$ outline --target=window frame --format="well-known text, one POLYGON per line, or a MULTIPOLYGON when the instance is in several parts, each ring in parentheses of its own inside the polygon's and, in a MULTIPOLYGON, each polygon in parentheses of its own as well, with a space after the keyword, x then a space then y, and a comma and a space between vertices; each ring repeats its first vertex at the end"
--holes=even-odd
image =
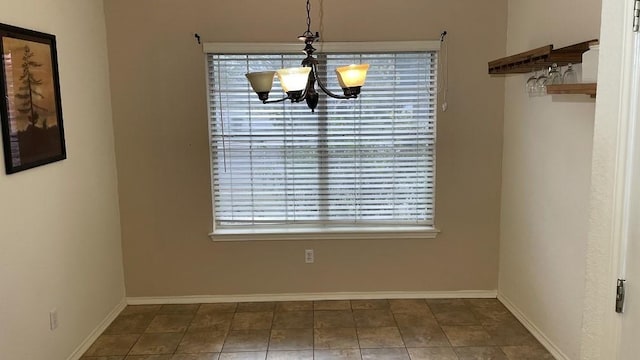
MULTIPOLYGON (((214 241, 290 240, 351 239, 424 239, 435 238, 439 231, 435 225, 436 217, 434 213, 434 225, 397 225, 369 227, 365 225, 342 226, 338 225, 306 225, 266 226, 260 227, 252 226, 232 228, 216 229, 216 221, 214 201, 215 195, 212 191, 212 217, 213 229, 208 236, 214 241)), ((326 53, 364 53, 407 52, 417 51, 421 52, 434 51, 439 53, 441 42, 437 40, 422 41, 357 42, 320 42, 315 45, 319 54, 326 53)), ((297 54, 301 52, 301 43, 219 43, 209 42, 203 44, 203 50, 205 57, 209 54, 263 54, 268 53, 297 54)), ((215 181, 211 158, 209 164, 210 168, 211 184, 215 181)), ((211 86, 209 76, 206 76, 206 83, 207 95, 211 86)), ((208 111, 208 123, 210 128, 212 121, 212 113, 208 111)), ((213 156, 211 140, 209 142, 210 157, 213 156)), ((206 74, 210 65, 205 61, 206 74)), ((207 96, 207 107, 209 107, 209 96, 207 96)), ((291 106, 304 106, 304 104, 297 104, 291 106)))

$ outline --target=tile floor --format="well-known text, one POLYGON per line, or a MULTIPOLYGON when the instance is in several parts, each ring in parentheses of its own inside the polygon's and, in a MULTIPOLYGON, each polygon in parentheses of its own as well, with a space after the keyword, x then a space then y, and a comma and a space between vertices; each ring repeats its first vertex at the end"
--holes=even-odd
POLYGON ((128 306, 86 352, 81 360, 331 360, 379 360, 545 360, 553 358, 501 303, 494 299, 456 299, 434 300, 412 299, 408 300, 371 300, 292 302, 236 303, 128 306))

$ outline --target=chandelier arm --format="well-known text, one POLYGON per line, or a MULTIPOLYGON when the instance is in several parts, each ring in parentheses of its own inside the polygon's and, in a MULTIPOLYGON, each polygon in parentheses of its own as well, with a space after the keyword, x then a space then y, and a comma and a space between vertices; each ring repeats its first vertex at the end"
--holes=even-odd
POLYGON ((335 94, 332 92, 325 86, 317 75, 317 68, 316 64, 312 64, 312 70, 314 74, 317 83, 324 93, 333 98, 340 99, 352 99, 357 98, 357 95, 347 95, 349 96, 335 94))
POLYGON ((318 93, 315 89, 316 77, 313 71, 313 67, 309 74, 306 86, 301 97, 300 101, 304 100, 313 113, 317 107, 319 99, 318 93))
POLYGON ((309 94, 314 92, 315 90, 315 82, 317 81, 313 68, 313 66, 311 66, 312 70, 309 74, 308 76, 307 83, 303 92, 300 99, 301 101, 306 99, 309 94))
POLYGON ((276 103, 282 102, 288 100, 292 98, 290 96, 286 96, 286 97, 274 100, 262 100, 263 104, 276 103))

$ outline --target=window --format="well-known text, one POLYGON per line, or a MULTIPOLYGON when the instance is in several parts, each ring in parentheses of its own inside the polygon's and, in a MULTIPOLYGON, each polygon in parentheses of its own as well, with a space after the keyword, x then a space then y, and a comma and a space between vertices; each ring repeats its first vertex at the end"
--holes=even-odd
MULTIPOLYGON (((220 240, 254 238, 259 234, 271 234, 276 238, 294 238, 315 233, 318 237, 365 233, 363 237, 389 236, 388 232, 410 234, 429 238, 435 233, 434 224, 437 47, 434 42, 348 44, 349 52, 339 51, 346 46, 319 44, 320 76, 333 92, 342 93, 333 70, 338 66, 353 63, 369 63, 371 67, 360 97, 356 100, 335 100, 321 93, 319 106, 313 114, 305 104, 278 103, 262 105, 243 74, 248 72, 299 66, 301 60, 300 45, 276 48, 274 44, 247 46, 250 51, 224 49, 225 44, 207 44, 208 80, 213 207, 215 228, 212 237, 220 240)), ((283 94, 276 79, 270 98, 275 99, 283 94)))

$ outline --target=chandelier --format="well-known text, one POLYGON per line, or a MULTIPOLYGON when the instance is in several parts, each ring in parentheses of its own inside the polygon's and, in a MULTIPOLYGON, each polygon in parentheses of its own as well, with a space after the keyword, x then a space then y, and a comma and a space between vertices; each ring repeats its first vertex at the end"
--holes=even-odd
POLYGON ((264 104, 280 102, 289 100, 293 103, 305 101, 313 113, 319 101, 319 95, 315 88, 316 83, 325 94, 335 99, 353 99, 357 98, 363 85, 364 85, 369 64, 355 64, 336 68, 337 79, 343 91, 343 95, 335 94, 328 89, 318 76, 318 60, 313 55, 316 50, 312 45, 320 39, 320 32, 311 33, 310 0, 306 0, 307 20, 307 30, 297 38, 305 43, 303 51, 306 55, 300 67, 286 68, 275 71, 249 72, 245 75, 249 81, 253 90, 257 93, 258 97, 264 104), (269 100, 269 93, 272 89, 274 76, 277 76, 286 96, 275 100, 269 100))

